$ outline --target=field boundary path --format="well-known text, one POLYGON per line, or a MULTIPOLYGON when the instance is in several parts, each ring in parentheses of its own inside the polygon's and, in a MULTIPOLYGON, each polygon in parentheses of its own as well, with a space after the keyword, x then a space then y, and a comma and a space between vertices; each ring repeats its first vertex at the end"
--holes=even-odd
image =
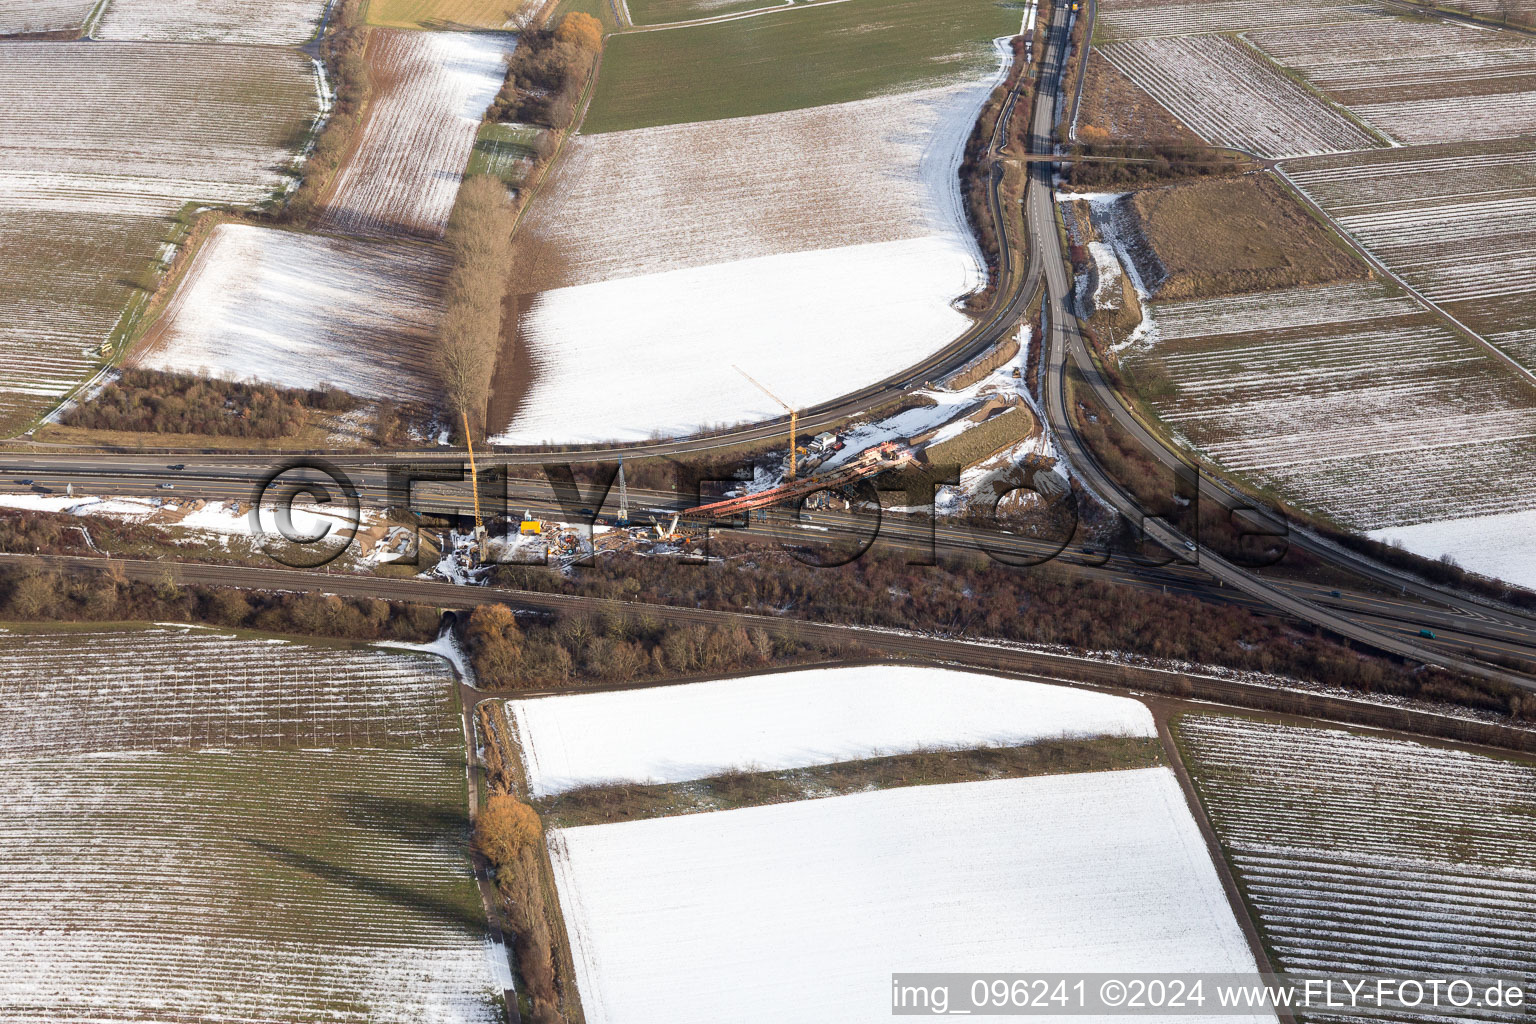
MULTIPOLYGON (((1282 165, 1278 163, 1272 168, 1288 188, 1311 212, 1320 217, 1368 264, 1411 296, 1429 312, 1481 347, 1530 383, 1536 386, 1536 374, 1463 323, 1400 276, 1359 241, 1334 217, 1289 176, 1282 165)), ((1408 152, 1416 147, 1403 147, 1401 151, 1408 152)))
POLYGON ((787 2, 779 5, 730 14, 692 20, 641 25, 628 21, 627 26, 618 30, 617 34, 632 34, 688 28, 730 22, 796 10, 828 6, 850 2, 850 0, 808 0, 801 3, 787 2))
MULTIPOLYGON (((1266 975, 1278 975, 1270 959, 1257 923, 1250 912, 1232 868, 1223 851, 1221 843, 1186 765, 1171 730, 1170 719, 1175 710, 1166 703, 1157 699, 1144 701, 1153 715, 1156 732, 1169 768, 1176 779, 1206 847, 1234 916, 1242 931, 1260 973, 1266 975)), ((1287 1008, 1276 1007, 1276 1012, 1281 1024, 1296 1024, 1294 1014, 1287 1008)))
MULTIPOLYGON (((639 614, 682 625, 733 625, 762 629, 771 635, 815 640, 837 646, 853 645, 891 656, 964 664, 1097 686, 1167 693, 1262 711, 1295 714, 1536 754, 1536 731, 1426 710, 1411 709, 1190 671, 1106 661, 1087 656, 1045 651, 1005 641, 792 619, 750 613, 455 584, 414 578, 406 579, 282 569, 77 556, 0 554, 0 562, 71 572, 118 572, 135 581, 164 582, 169 574, 178 583, 272 591, 314 592, 416 603, 456 610, 497 603, 543 613, 597 613, 622 617, 639 614)), ((1524 688, 1536 690, 1536 680, 1517 677, 1524 688)), ((564 689, 525 692, 526 697, 571 690, 564 689)), ((581 687, 582 691, 624 687, 581 687)))

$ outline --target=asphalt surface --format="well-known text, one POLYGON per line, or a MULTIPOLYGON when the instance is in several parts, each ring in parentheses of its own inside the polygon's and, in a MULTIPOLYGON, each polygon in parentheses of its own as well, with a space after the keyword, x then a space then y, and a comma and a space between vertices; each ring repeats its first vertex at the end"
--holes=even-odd
MULTIPOLYGON (((1280 690, 1268 684, 1090 659, 953 634, 940 635, 835 624, 699 608, 635 603, 569 595, 462 586, 426 580, 191 563, 113 559, 110 565, 128 579, 161 582, 169 573, 176 582, 269 591, 313 592, 411 602, 457 610, 496 602, 535 612, 627 615, 639 612, 652 619, 684 625, 726 625, 762 629, 771 634, 837 645, 854 645, 871 653, 998 670, 1125 690, 1176 694, 1203 701, 1277 711, 1418 734, 1464 739, 1468 721, 1454 716, 1302 691, 1280 690)), ((1489 724, 1477 726, 1479 742, 1513 750, 1536 751, 1536 732, 1489 724)), ((37 565, 60 571, 100 571, 107 562, 97 558, 0 554, 0 561, 37 565)), ((597 690, 657 686, 653 681, 582 688, 597 690)), ((520 691, 521 696, 537 696, 570 690, 520 691)))
MULTIPOLYGON (((1071 571, 1136 587, 1159 589, 1284 613, 1394 654, 1531 688, 1531 679, 1479 664, 1460 655, 1536 657, 1536 618, 1421 583, 1301 531, 1290 530, 1290 540, 1329 563, 1361 576, 1369 585, 1335 592, 1287 581, 1268 581, 1217 558, 1207 550, 1189 551, 1187 539, 1163 523, 1152 522, 1145 532, 1166 550, 1171 565, 1149 566, 1121 558, 1108 563, 1072 548, 1058 561, 1071 571), (1416 634, 1427 625, 1437 634, 1428 645, 1416 634)), ((1028 260, 1019 268, 1011 245, 1002 247, 997 298, 987 316, 957 341, 910 371, 802 414, 802 430, 815 430, 887 402, 962 365, 1013 332, 1043 292, 1049 330, 1042 374, 1047 419, 1078 476, 1090 489, 1134 522, 1141 519, 1139 507, 1094 461, 1074 433, 1061 384, 1069 359, 1078 367, 1105 409, 1158 460, 1170 468, 1188 464, 1139 423, 1096 369, 1067 303, 1073 289, 1056 229, 1049 163, 1030 164, 1026 211, 1028 260)), ((262 477, 285 459, 278 453, 197 453, 157 455, 38 446, 30 452, 0 454, 0 490, 61 493, 70 482, 82 493, 191 497, 248 502, 262 477)), ((481 461, 520 465, 567 461, 608 461, 621 456, 693 454, 783 436, 784 422, 771 421, 718 435, 640 445, 498 452, 481 461)), ((388 467, 411 463, 465 464, 462 450, 321 456, 358 487, 365 504, 385 501, 388 467)), ((1047 67, 1031 115, 1031 155, 1048 160, 1066 37, 1066 20, 1059 11, 1055 21, 1038 29, 1047 67)), ((419 484, 414 500, 418 509, 467 511, 471 504, 467 486, 419 484)), ((882 541, 916 551, 930 545, 928 525, 886 515, 882 541)), ((977 542, 969 527, 942 524, 932 532, 941 551, 976 550, 977 542)), ((548 514, 559 510, 547 488, 524 494, 516 480, 508 505, 548 514)), ((1250 503, 1202 473, 1199 496, 1229 509, 1250 503)), ((987 543, 1008 553, 1040 554, 1040 541, 992 534, 987 543)), ((633 504, 673 510, 692 503, 675 496, 635 491, 633 504)), ((757 531, 775 533, 798 528, 791 513, 777 512, 757 531)), ((993 151, 1001 153, 1004 127, 1020 96, 1014 91, 993 135, 993 151)), ((998 223, 1007 226, 996 176, 990 193, 998 223)))
MULTIPOLYGON (((1056 441, 1079 479, 1132 524, 1141 524, 1145 536, 1171 552, 1194 551, 1197 543, 1162 519, 1146 517, 1139 503, 1102 469, 1077 434, 1065 390, 1069 360, 1093 390, 1099 403, 1129 435, 1171 471, 1186 470, 1189 463, 1141 424, 1099 372, 1082 337, 1071 305, 1074 286, 1056 226, 1051 164, 1032 164, 1026 199, 1031 248, 1044 275, 1046 325, 1041 373, 1044 411, 1056 441)), ((1408 639, 1277 586, 1225 560, 1206 548, 1198 551, 1200 566, 1222 583, 1280 611, 1341 636, 1399 656, 1534 691, 1536 679, 1408 639)), ((1066 44, 1066 19, 1052 24, 1044 81, 1031 125, 1031 149, 1038 153, 1053 152, 1054 97, 1060 83, 1066 44)), ((1229 508, 1249 505, 1200 473, 1199 497, 1229 508)), ((1329 562, 1341 561, 1338 552, 1298 534, 1294 542, 1329 562)), ((1358 559, 1367 576, 1380 583, 1405 583, 1401 579, 1358 559)), ((1474 602, 1445 597, 1433 588, 1422 588, 1431 598, 1463 610, 1474 602)))

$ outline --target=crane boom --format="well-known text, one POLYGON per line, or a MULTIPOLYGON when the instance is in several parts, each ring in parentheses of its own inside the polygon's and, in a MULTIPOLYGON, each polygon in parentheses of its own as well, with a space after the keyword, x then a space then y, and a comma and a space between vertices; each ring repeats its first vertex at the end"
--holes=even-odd
POLYGON ((782 406, 790 414, 789 455, 789 469, 787 479, 793 481, 797 474, 796 442, 798 418, 797 410, 781 399, 740 367, 733 364, 733 368, 772 400, 782 406))
POLYGON ((474 519, 477 532, 481 527, 482 523, 479 499, 478 479, 471 438, 466 412, 461 412, 465 431, 465 436, 472 477, 472 484, 474 500, 474 519))
POLYGON ((474 503, 474 536, 479 562, 483 564, 488 556, 488 539, 481 515, 477 470, 474 458, 471 435, 466 412, 461 411, 465 430, 465 436, 471 471, 474 503))

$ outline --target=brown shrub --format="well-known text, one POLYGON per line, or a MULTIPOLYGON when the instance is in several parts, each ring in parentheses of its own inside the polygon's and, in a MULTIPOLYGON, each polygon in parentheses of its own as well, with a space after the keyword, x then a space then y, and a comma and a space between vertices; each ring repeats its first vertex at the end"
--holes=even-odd
POLYGON ((593 52, 600 50, 602 46, 603 31, 601 22, 596 18, 583 12, 575 11, 565 15, 554 33, 557 41, 571 43, 593 52))
POLYGON ((537 815, 531 807, 514 797, 506 794, 492 794, 475 821, 474 846, 500 870, 516 863, 522 852, 537 845, 541 836, 541 826, 537 815))

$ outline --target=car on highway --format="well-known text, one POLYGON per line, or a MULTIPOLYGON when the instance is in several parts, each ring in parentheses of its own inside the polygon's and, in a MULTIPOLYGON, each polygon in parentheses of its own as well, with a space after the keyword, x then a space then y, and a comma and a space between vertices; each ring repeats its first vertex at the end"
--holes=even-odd
POLYGON ((185 464, 177 463, 179 464, 170 464, 167 468, 173 471, 180 471, 185 469, 185 464))
POLYGON ((1434 632, 1426 628, 1421 628, 1418 635, 1423 638, 1430 639, 1436 639, 1436 636, 1434 632))
POLYGON ((164 482, 157 485, 159 489, 166 490, 174 489, 174 483, 164 482))

